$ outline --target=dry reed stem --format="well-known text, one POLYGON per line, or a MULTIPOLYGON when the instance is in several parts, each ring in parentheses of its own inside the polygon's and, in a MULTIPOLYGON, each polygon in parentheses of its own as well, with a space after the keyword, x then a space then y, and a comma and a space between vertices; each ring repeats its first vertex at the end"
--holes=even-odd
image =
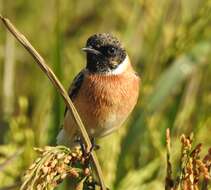
POLYGON ((168 127, 166 130, 166 145, 167 153, 166 155, 167 167, 166 171, 167 173, 165 181, 165 190, 173 190, 174 183, 172 177, 172 166, 170 160, 170 152, 171 144, 170 146, 171 142, 170 135, 170 130, 168 127))
MULTIPOLYGON (((71 113, 75 121, 78 126, 79 130, 80 131, 86 146, 88 150, 89 151, 92 145, 88 135, 84 126, 77 111, 68 95, 68 94, 61 83, 42 57, 35 49, 25 37, 22 33, 20 33, 12 23, 6 18, 0 15, 0 18, 5 26, 10 32, 22 45, 29 53, 34 59, 35 61, 44 73, 45 73, 62 97, 67 107, 71 113)), ((102 190, 106 190, 106 186, 105 185, 101 168, 99 164, 99 162, 94 151, 92 152, 91 153, 91 157, 95 167, 101 186, 102 190)))

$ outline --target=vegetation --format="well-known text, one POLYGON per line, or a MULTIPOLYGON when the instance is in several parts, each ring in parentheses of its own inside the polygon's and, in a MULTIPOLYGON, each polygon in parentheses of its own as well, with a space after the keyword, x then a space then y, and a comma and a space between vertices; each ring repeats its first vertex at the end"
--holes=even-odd
MULTIPOLYGON (((178 176, 189 172, 188 165, 181 165, 181 159, 185 159, 189 166, 203 169, 202 162, 207 169, 206 160, 211 155, 207 151, 211 145, 210 133, 211 129, 211 98, 210 85, 211 67, 210 63, 211 53, 211 0, 176 1, 166 0, 125 0, 121 1, 109 0, 105 2, 96 0, 86 1, 80 0, 76 1, 60 0, 46 1, 39 0, 35 2, 22 0, 12 1, 0 0, 0 13, 9 17, 12 21, 27 37, 50 65, 63 84, 68 88, 69 83, 85 64, 85 57, 80 50, 85 44, 86 39, 93 33, 102 32, 112 32, 123 41, 134 65, 142 80, 139 102, 125 125, 117 132, 107 137, 100 139, 98 143, 101 147, 97 152, 102 167, 106 185, 111 189, 158 189, 168 188, 168 179, 175 184, 178 176), (171 148, 170 161, 166 164, 166 128, 171 130, 171 148), (182 146, 187 152, 181 156, 180 137, 183 133, 182 146), (203 144, 202 151, 200 145, 196 146, 193 142, 203 144), (196 165, 192 164, 194 160, 198 160, 196 165), (199 159, 199 152, 203 155, 199 159)), ((0 87, 0 125, 1 129, 0 148, 0 189, 20 189, 23 174, 37 156, 32 147, 43 147, 47 145, 55 145, 55 139, 63 119, 64 104, 61 98, 51 86, 49 82, 33 63, 33 60, 22 47, 17 44, 12 36, 1 25, 0 30, 0 87)), ((195 175, 189 175, 191 180, 198 176, 203 176, 205 180, 196 185, 201 189, 211 188, 207 183, 208 174, 205 168, 195 175)), ((67 189, 69 181, 67 178, 57 189, 61 190, 67 189)), ((181 181, 185 187, 190 182, 181 176, 181 181)))

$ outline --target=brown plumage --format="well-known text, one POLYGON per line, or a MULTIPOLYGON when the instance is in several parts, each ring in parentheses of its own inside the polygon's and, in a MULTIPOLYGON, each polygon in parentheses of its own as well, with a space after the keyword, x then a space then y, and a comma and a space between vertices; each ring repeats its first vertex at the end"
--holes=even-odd
MULTIPOLYGON (((84 80, 81 89, 78 93, 77 97, 72 100, 81 117, 85 125, 88 132, 91 136, 103 136, 111 132, 121 126, 122 124, 131 112, 135 105, 137 101, 139 89, 139 79, 134 72, 125 72, 120 75, 110 75, 86 74, 86 70, 85 73, 84 80), (111 124, 108 120, 112 120, 112 116, 115 117, 111 124)), ((76 128, 74 124, 73 120, 68 112, 65 117, 64 124, 64 128, 68 133, 70 137, 76 132, 76 128)))

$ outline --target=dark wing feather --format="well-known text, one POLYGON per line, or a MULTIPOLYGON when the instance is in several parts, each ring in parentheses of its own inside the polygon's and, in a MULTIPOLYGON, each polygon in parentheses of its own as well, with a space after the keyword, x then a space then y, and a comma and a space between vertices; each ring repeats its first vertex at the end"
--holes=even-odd
MULTIPOLYGON (((76 97, 81 86, 83 82, 84 77, 84 73, 82 70, 74 79, 68 91, 69 96, 71 99, 72 100, 76 97)), ((65 115, 67 111, 67 106, 65 109, 64 115, 65 115)))

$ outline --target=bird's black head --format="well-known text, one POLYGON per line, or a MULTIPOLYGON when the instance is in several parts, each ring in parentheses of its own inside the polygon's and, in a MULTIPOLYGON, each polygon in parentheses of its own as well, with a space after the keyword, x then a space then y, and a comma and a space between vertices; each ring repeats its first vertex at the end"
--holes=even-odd
POLYGON ((106 73, 110 72, 115 69, 125 60, 126 56, 126 52, 122 45, 118 39, 112 35, 107 33, 104 33, 100 34, 96 34, 88 38, 86 45, 86 47, 82 49, 87 53, 87 68, 90 72, 97 73, 106 73))

